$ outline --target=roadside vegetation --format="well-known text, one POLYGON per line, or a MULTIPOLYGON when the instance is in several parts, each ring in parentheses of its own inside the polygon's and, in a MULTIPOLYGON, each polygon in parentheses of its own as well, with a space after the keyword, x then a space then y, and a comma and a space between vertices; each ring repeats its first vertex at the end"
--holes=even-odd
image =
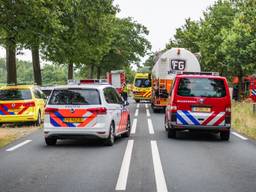
POLYGON ((232 128, 238 132, 251 138, 256 139, 256 112, 254 115, 253 110, 253 106, 251 102, 233 102, 232 105, 232 128))

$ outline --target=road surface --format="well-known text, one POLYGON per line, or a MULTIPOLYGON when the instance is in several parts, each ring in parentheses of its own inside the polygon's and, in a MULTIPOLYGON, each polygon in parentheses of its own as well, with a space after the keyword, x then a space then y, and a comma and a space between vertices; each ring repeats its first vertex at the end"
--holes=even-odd
POLYGON ((0 192, 95 192, 112 192, 117 191, 142 192, 256 192, 256 143, 234 132, 229 142, 221 141, 215 134, 197 133, 178 133, 178 139, 168 139, 163 124, 163 113, 154 114, 147 103, 136 104, 132 101, 129 107, 133 124, 131 138, 117 139, 114 147, 106 147, 99 141, 59 141, 57 146, 50 147, 45 145, 41 130, 0 149, 0 192))

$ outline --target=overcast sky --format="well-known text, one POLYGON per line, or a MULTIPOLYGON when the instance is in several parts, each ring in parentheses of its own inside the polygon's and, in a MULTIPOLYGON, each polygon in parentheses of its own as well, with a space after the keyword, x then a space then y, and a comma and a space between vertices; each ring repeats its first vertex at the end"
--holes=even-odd
MULTIPOLYGON (((163 49, 168 42, 171 37, 175 34, 175 29, 183 25, 186 18, 191 18, 197 21, 202 15, 204 10, 215 2, 215 0, 115 0, 115 4, 118 4, 121 11, 118 15, 121 17, 132 17, 136 21, 146 26, 150 33, 148 38, 152 45, 152 51, 157 51, 163 49)), ((25 51, 23 55, 18 56, 19 59, 27 60, 31 60, 31 55, 29 51, 25 51)), ((5 57, 5 50, 2 48, 0 48, 0 57, 5 57)))

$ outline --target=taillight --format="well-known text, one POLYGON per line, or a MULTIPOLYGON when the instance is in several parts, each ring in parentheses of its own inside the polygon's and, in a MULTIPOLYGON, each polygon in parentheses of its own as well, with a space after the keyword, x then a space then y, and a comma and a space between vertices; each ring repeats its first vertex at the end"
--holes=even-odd
POLYGON ((172 105, 171 107, 170 105, 170 110, 172 111, 176 111, 177 110, 177 106, 172 105))
POLYGON ((86 109, 92 113, 101 114, 107 114, 107 108, 103 107, 98 107, 100 108, 92 108, 86 109))
POLYGON ((58 109, 56 108, 45 108, 45 114, 48 114, 53 113, 58 111, 58 109))
POLYGON ((225 120, 226 125, 230 125, 231 123, 231 107, 227 107, 226 109, 226 113, 225 120))
POLYGON ((35 106, 35 102, 31 101, 33 102, 29 102, 23 103, 24 108, 25 107, 34 107, 35 106))
POLYGON ((227 107, 226 110, 226 112, 231 113, 231 107, 227 107))

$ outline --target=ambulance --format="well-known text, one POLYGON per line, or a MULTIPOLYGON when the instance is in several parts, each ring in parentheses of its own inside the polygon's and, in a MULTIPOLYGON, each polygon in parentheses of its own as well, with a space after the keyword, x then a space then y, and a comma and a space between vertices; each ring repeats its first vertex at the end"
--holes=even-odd
POLYGON ((151 106, 154 113, 166 107, 168 103, 168 96, 172 87, 174 80, 176 76, 176 72, 186 71, 193 72, 200 72, 201 68, 197 58, 194 54, 183 48, 173 48, 168 50, 161 55, 155 64, 152 70, 152 89, 151 106))
POLYGON ((151 83, 151 73, 149 72, 139 72, 135 74, 135 76, 133 84, 133 99, 138 103, 143 100, 148 101, 152 100, 151 99, 152 90, 151 83))

